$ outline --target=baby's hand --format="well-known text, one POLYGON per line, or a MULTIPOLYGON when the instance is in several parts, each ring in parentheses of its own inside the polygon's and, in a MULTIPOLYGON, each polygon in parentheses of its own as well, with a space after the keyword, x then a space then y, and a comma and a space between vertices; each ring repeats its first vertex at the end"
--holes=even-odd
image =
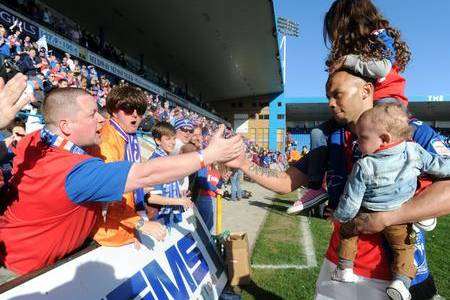
POLYGON ((335 221, 335 218, 333 216, 334 211, 335 210, 331 209, 328 205, 324 210, 323 214, 324 218, 331 222, 335 221))
POLYGON ((192 202, 190 197, 182 197, 180 203, 181 201, 181 205, 185 208, 183 209, 188 209, 193 207, 193 202, 192 202))

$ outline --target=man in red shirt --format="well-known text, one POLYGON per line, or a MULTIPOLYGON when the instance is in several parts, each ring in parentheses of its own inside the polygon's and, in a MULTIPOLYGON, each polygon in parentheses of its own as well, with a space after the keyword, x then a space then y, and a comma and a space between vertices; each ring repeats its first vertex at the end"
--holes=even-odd
MULTIPOLYGON (((389 266, 389 251, 383 247, 383 240, 380 235, 368 235, 360 239, 358 246, 358 253, 355 262, 355 272, 359 277, 359 281, 353 284, 331 281, 331 273, 337 262, 337 247, 339 240, 338 231, 335 227, 317 283, 316 299, 340 299, 346 297, 350 299, 358 299, 362 296, 366 299, 385 299, 385 289, 392 275, 389 266)), ((327 96, 329 100, 329 107, 336 121, 344 126, 341 130, 342 134, 335 145, 342 151, 334 160, 341 164, 342 173, 331 173, 327 175, 328 193, 339 194, 331 206, 335 208, 341 192, 335 187, 345 185, 345 179, 350 171, 355 147, 354 129, 359 116, 365 111, 373 107, 374 83, 367 81, 356 74, 343 70, 339 70, 329 76, 327 84, 327 96)), ((395 212, 370 216, 365 215, 364 219, 357 221, 360 229, 369 232, 381 231, 384 226, 406 222, 415 222, 432 217, 441 216, 450 213, 450 203, 449 194, 442 191, 450 189, 450 181, 442 181, 437 183, 433 183, 428 190, 402 208, 399 216, 395 216, 395 212), (410 213, 404 211, 411 208, 410 213), (438 185, 440 189, 434 187, 438 185)), ((308 183, 307 172, 308 154, 285 172, 262 168, 248 161, 242 156, 238 159, 228 163, 228 166, 242 169, 244 173, 257 183, 277 193, 288 193, 308 183)), ((416 295, 422 295, 427 288, 417 288, 425 282, 431 281, 425 261, 425 278, 421 278, 417 285, 416 295)), ((431 291, 426 298, 431 298, 436 292, 434 284, 430 283, 431 291)), ((434 140, 431 144, 441 145, 439 140, 434 140)), ((427 132, 434 138, 432 130, 428 127, 427 132)), ((417 133, 415 139, 422 138, 417 133)))

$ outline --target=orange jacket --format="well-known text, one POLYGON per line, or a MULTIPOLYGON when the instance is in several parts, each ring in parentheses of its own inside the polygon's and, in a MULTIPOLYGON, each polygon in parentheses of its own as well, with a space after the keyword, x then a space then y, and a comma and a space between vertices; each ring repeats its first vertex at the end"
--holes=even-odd
POLYGON ((293 149, 295 150, 291 150, 290 159, 289 157, 289 162, 294 162, 298 161, 301 157, 300 153, 297 150, 293 149))
MULTIPOLYGON (((106 223, 103 216, 99 216, 96 226, 93 231, 93 238, 102 245, 107 246, 119 246, 131 243, 135 240, 134 230, 135 226, 140 218, 135 210, 134 199, 134 194, 130 192, 124 194, 122 200, 109 203, 107 207, 106 223)), ((101 142, 92 155, 102 158, 105 162, 111 162, 124 160, 125 156, 125 141, 111 125, 108 121, 102 129, 101 134, 101 142)))

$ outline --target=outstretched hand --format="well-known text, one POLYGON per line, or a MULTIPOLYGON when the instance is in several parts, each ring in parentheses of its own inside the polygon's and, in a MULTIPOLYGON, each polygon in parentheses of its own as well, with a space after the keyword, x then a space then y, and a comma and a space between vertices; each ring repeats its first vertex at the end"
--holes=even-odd
POLYGON ((237 157, 232 160, 228 161, 225 165, 230 168, 236 169, 240 169, 247 161, 247 159, 243 150, 237 157))
POLYGON ((0 78, 0 128, 3 128, 13 121, 17 113, 27 104, 32 100, 32 95, 24 94, 25 90, 27 86, 27 76, 20 73, 18 73, 11 79, 5 84, 3 79, 0 78))
POLYGON ((208 164, 215 162, 227 162, 236 158, 243 152, 244 146, 241 135, 234 136, 228 139, 224 139, 223 135, 225 127, 224 125, 220 125, 218 130, 214 134, 212 137, 208 147, 205 150, 205 162, 208 164))

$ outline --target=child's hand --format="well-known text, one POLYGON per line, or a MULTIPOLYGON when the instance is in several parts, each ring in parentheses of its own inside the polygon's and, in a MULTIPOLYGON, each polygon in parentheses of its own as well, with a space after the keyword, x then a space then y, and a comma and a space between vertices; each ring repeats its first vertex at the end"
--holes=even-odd
POLYGON ((329 74, 332 74, 341 68, 342 68, 345 62, 346 58, 345 56, 344 56, 340 58, 329 67, 328 70, 329 74))
POLYGON ((164 226, 158 222, 152 221, 146 221, 142 227, 140 227, 140 231, 145 234, 150 235, 159 241, 163 241, 167 234, 167 232, 164 226))
POLYGON ((144 193, 148 194, 146 193, 152 193, 150 192, 154 190, 154 188, 152 187, 144 187, 146 188, 142 188, 144 189, 144 193))
POLYGON ((185 208, 183 209, 188 209, 193 207, 193 202, 192 202, 190 197, 182 197, 180 203, 181 201, 181 205, 185 208))
POLYGON ((331 222, 334 222, 335 220, 335 218, 333 216, 334 210, 327 206, 324 210, 323 214, 324 218, 331 222))
POLYGON ((217 189, 216 192, 217 195, 223 195, 223 193, 222 189, 217 189))

